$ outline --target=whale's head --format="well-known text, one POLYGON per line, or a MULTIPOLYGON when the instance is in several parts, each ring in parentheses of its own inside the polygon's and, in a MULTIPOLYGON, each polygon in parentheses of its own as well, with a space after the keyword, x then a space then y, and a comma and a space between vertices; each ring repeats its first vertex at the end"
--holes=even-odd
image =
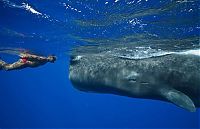
POLYGON ((80 73, 82 70, 80 72, 81 67, 80 69, 81 66, 77 66, 80 64, 82 56, 76 56, 72 55, 71 57, 70 55, 70 61, 69 74, 69 78, 73 83, 73 81, 77 81, 81 78, 80 75, 81 77, 80 73))
POLYGON ((87 58, 86 58, 82 55, 71 55, 70 58, 69 76, 69 78, 71 82, 75 88, 80 90, 82 91, 86 91, 89 89, 86 87, 89 87, 88 80, 90 76, 90 73, 88 71, 88 66, 87 62, 88 64, 87 58))
POLYGON ((149 83, 149 77, 148 77, 138 69, 137 65, 132 61, 132 64, 127 65, 127 63, 120 59, 114 57, 110 57, 98 55, 78 55, 76 56, 72 56, 70 57, 69 78, 75 88, 83 91, 98 92, 113 92, 110 90, 117 89, 118 89, 122 91, 125 90, 129 91, 128 90, 132 89, 133 94, 137 95, 141 92, 145 92, 146 87, 149 83), (142 88, 145 87, 145 89, 142 88))

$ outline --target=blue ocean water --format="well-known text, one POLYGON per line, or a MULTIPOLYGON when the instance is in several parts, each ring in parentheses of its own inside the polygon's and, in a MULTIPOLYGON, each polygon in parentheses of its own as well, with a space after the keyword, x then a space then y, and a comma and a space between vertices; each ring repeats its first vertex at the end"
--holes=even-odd
MULTIPOLYGON (((68 78, 69 70, 69 56, 71 49, 78 46, 85 45, 96 45, 101 47, 101 45, 110 44, 114 45, 118 43, 122 44, 136 42, 138 46, 144 42, 153 47, 158 47, 159 50, 175 51, 193 49, 199 48, 199 0, 160 0, 162 1, 153 0, 71 0, 41 1, 37 0, 0 0, 0 57, 8 62, 15 62, 19 57, 3 50, 19 51, 20 50, 27 50, 40 55, 46 55, 55 54, 58 58, 54 64, 49 63, 37 68, 28 68, 20 70, 10 71, 0 71, 0 127, 19 128, 36 127, 41 128, 45 127, 50 128, 199 128, 199 109, 195 112, 191 113, 170 103, 160 101, 131 98, 108 94, 102 94, 81 92, 74 88, 68 78)), ((89 54, 97 49, 84 51, 85 54, 89 54)))

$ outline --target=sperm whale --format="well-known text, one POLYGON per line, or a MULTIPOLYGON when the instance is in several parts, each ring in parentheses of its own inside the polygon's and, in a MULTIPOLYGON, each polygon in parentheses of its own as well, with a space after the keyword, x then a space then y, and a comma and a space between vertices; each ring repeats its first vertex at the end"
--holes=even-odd
POLYGON ((69 78, 76 89, 87 92, 106 93, 137 98, 153 99, 158 100, 170 102, 189 111, 193 112, 196 111, 196 107, 200 107, 200 50, 192 50, 184 52, 174 52, 159 56, 141 59, 131 59, 120 57, 104 54, 72 55, 71 57, 69 71, 69 78))

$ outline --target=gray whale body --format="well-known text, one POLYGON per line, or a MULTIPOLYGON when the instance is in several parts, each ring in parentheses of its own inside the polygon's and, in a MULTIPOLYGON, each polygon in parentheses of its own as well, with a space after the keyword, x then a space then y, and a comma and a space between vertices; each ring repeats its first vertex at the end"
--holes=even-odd
POLYGON ((107 93, 137 98, 142 98, 158 100, 170 102, 178 106, 188 110, 192 112, 196 111, 196 107, 200 107, 200 56, 188 54, 180 54, 174 53, 166 55, 142 59, 128 59, 109 55, 103 54, 97 54, 81 55, 71 56, 69 71, 69 77, 74 87, 82 91, 88 92, 107 93))

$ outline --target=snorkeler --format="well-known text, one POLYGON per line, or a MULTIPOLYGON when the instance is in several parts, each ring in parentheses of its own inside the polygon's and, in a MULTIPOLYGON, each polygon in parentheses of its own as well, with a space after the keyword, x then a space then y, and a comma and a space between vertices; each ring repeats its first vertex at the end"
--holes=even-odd
POLYGON ((54 63, 56 60, 56 56, 50 55, 52 56, 45 57, 32 54, 26 53, 20 53, 19 55, 20 59, 17 61, 11 64, 9 64, 5 62, 2 60, 0 60, 0 70, 3 69, 7 71, 11 70, 22 69, 27 67, 31 67, 31 68, 40 66, 46 64, 48 62, 54 63))

